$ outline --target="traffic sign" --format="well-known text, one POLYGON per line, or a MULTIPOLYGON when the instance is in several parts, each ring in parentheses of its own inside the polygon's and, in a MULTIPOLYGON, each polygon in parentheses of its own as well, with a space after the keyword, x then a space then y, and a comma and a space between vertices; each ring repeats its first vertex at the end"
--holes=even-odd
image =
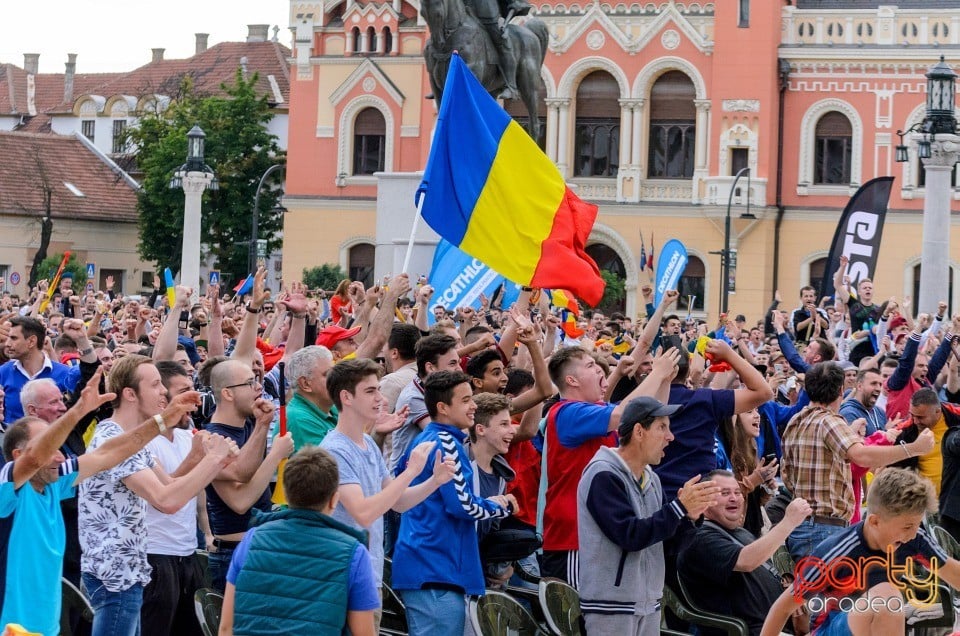
POLYGON ((21 276, 19 272, 13 271, 9 277, 9 281, 11 285, 18 285, 21 280, 21 276))
POLYGON ((94 285, 92 281, 88 281, 86 285, 86 291, 90 292, 94 291, 94 285))
POLYGON ((87 263, 86 268, 87 280, 91 280, 95 278, 95 274, 96 268, 94 263, 87 263))
POLYGON ((209 274, 209 285, 220 285, 220 270, 211 270, 209 274))

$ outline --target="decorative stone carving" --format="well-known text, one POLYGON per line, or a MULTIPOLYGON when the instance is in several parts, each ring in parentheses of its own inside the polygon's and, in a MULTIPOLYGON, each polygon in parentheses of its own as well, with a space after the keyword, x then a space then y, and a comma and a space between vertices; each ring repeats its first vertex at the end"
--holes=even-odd
POLYGON ((724 112, 760 112, 760 101, 755 99, 737 99, 735 100, 722 100, 722 108, 724 112))
POLYGON ((592 30, 587 35, 585 41, 588 48, 595 50, 602 48, 605 43, 605 36, 603 32, 599 30, 592 30))
POLYGON ((677 31, 670 29, 663 32, 661 39, 661 43, 664 48, 668 50, 674 50, 680 45, 680 37, 677 31))
POLYGON ((362 88, 365 92, 369 93, 373 91, 376 87, 376 82, 373 77, 368 77, 363 80, 362 84, 362 88))

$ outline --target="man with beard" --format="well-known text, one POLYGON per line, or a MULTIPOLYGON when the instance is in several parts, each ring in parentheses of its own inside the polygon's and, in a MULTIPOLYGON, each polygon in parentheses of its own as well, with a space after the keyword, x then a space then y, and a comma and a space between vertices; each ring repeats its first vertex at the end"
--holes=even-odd
MULTIPOLYGON (((152 506, 147 508, 147 560, 152 569, 151 582, 144 588, 141 612, 141 635, 146 636, 165 636, 169 634, 182 634, 186 636, 203 636, 194 613, 193 599, 195 591, 204 585, 202 566, 196 553, 198 516, 202 516, 201 527, 209 530, 205 512, 205 499, 202 492, 174 513, 165 513, 152 506)), ((146 449, 168 474, 174 477, 189 471, 202 457, 202 441, 209 433, 191 433, 192 419, 186 412, 177 422, 170 422, 166 430, 147 445, 146 449)), ((163 360, 155 363, 166 391, 168 401, 193 389, 193 382, 188 371, 175 361, 163 360)))
MULTIPOLYGON (((139 633, 143 587, 150 582, 151 569, 146 556, 146 504, 170 513, 187 504, 225 465, 234 461, 236 447, 221 436, 212 436, 204 440, 204 456, 190 471, 174 478, 155 468, 155 462, 148 452, 141 450, 118 465, 97 473, 80 485, 79 508, 82 584, 95 611, 92 634, 96 636, 111 634, 119 636, 139 633)), ((112 418, 99 422, 89 446, 90 450, 98 449, 152 417, 161 433, 167 429, 167 421, 155 415, 167 406, 167 394, 159 373, 149 358, 131 354, 113 366, 109 387, 115 394, 112 418)), ((182 413, 178 413, 175 419, 169 420, 171 427, 182 418, 182 413)))
POLYGON ((858 420, 863 420, 865 425, 864 437, 868 436, 879 430, 885 430, 887 419, 883 410, 875 405, 881 393, 883 381, 879 371, 875 368, 861 369, 857 375, 854 391, 850 395, 840 406, 839 412, 850 425, 858 426, 858 420))
POLYGON ((618 430, 623 412, 630 400, 642 396, 653 397, 676 373, 679 350, 673 349, 655 359, 650 374, 619 406, 602 401, 608 383, 602 369, 590 353, 579 347, 568 347, 554 353, 548 365, 553 384, 559 388, 560 398, 547 412, 545 432, 546 473, 541 477, 547 481, 545 506, 543 514, 543 543, 542 576, 557 578, 575 586, 578 580, 578 572, 577 487, 584 469, 600 448, 616 446, 616 437, 613 433, 618 430))
POLYGON ((218 474, 206 490, 209 522, 213 536, 213 550, 209 556, 209 570, 213 587, 219 591, 224 591, 227 572, 234 550, 239 544, 248 528, 253 507, 267 513, 271 508, 269 484, 281 461, 294 450, 291 432, 275 438, 269 453, 264 457, 266 436, 263 432, 273 419, 274 405, 262 397, 262 386, 250 365, 234 360, 226 360, 216 365, 210 375, 217 407, 206 430, 226 437, 234 441, 241 450, 235 466, 229 466, 218 474))

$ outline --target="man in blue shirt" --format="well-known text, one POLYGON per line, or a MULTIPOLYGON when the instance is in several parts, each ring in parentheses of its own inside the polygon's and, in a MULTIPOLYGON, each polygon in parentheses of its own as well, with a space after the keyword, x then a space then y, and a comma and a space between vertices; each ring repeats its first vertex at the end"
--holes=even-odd
MULTIPOLYGON (((30 380, 41 378, 49 378, 55 381, 63 392, 73 391, 80 376, 80 366, 70 367, 51 360, 43 350, 46 333, 43 323, 33 317, 15 316, 9 320, 10 327, 8 336, 4 344, 4 353, 9 360, 0 366, 0 385, 5 395, 4 423, 10 424, 24 415, 20 401, 19 394, 24 384, 30 380)), ((89 356, 93 351, 92 347, 88 350, 80 351, 81 357, 89 356)))
POLYGON ((59 501, 76 495, 76 485, 88 477, 118 464, 141 449, 165 427, 165 422, 176 422, 199 402, 198 393, 190 392, 179 396, 163 412, 87 454, 66 460, 59 449, 77 422, 89 412, 114 399, 114 393, 100 394, 98 389, 103 372, 98 371, 87 384, 76 404, 51 425, 36 418, 22 418, 9 427, 3 442, 5 462, 0 471, 0 626, 15 622, 30 631, 50 635, 58 634, 61 597, 60 581, 65 543, 65 529, 59 501))
MULTIPOLYGON (((483 499, 476 494, 473 483, 473 470, 464 445, 476 411, 470 376, 458 371, 439 371, 428 376, 424 382, 424 398, 431 422, 410 446, 415 448, 424 442, 436 442, 445 459, 454 459, 455 472, 452 480, 440 486, 421 503, 403 513, 393 561, 392 582, 404 601, 410 634, 462 636, 465 622, 465 595, 484 595, 485 583, 480 561, 475 522, 506 517, 517 509, 516 499, 510 494, 483 499)), ((434 477, 434 466, 428 463, 412 483, 413 488, 434 477)), ((400 470, 406 467, 410 452, 400 460, 400 470)))

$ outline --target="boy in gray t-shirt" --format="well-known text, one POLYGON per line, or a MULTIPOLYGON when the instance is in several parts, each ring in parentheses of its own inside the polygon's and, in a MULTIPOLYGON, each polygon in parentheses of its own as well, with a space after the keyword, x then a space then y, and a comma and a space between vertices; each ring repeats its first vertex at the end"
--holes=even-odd
POLYGON ((370 533, 369 545, 376 581, 382 581, 384 556, 383 535, 383 516, 389 509, 402 512, 419 504, 441 485, 452 479, 454 472, 453 459, 444 460, 433 442, 422 443, 411 451, 405 470, 394 478, 390 476, 379 449, 373 439, 364 432, 373 428, 385 399, 379 391, 379 367, 368 358, 340 361, 327 375, 327 389, 340 414, 336 428, 325 437, 320 445, 337 459, 340 477, 339 502, 333 514, 334 518, 370 533), (433 478, 410 488, 410 483, 420 474, 429 459, 433 460, 433 478))

